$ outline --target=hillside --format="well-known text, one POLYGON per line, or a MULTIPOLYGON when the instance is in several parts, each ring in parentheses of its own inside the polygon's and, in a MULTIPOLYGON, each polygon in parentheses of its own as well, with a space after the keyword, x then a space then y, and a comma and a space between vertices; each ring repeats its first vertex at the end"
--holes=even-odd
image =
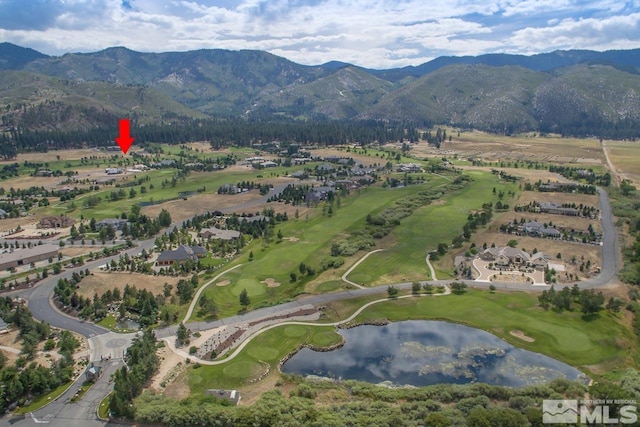
POLYGON ((2 126, 19 126, 40 130, 76 130, 113 125, 119 117, 131 117, 141 124, 182 117, 203 117, 203 115, 182 105, 164 94, 151 88, 142 86, 127 86, 102 82, 75 82, 32 73, 11 71, 1 71, 0 76, 0 103, 3 107, 2 126))
POLYGON ((381 97, 394 89, 394 85, 388 81, 375 77, 356 67, 348 66, 343 68, 339 68, 333 73, 306 84, 290 85, 279 91, 265 94, 257 98, 253 108, 248 112, 272 112, 290 115, 296 117, 305 117, 312 116, 333 119, 350 119, 367 110, 378 101, 381 97))
POLYGON ((611 137, 640 137, 640 114, 637 100, 640 92, 640 50, 598 52, 590 51, 559 51, 529 56, 496 54, 473 57, 442 57, 418 66, 392 70, 370 70, 335 61, 318 66, 304 66, 266 52, 256 51, 201 50, 185 52, 143 53, 117 46, 97 52, 50 57, 28 49, 2 42, 0 46, 0 68, 15 70, 1 72, 0 101, 6 111, 1 124, 41 128, 84 128, 108 123, 113 115, 134 115, 146 122, 174 117, 242 117, 252 119, 321 119, 342 120, 365 119, 403 121, 410 120, 417 123, 448 123, 498 132, 551 131, 574 135, 603 135, 611 137), (26 111, 37 111, 37 119, 30 119, 26 111), (100 118, 96 112, 103 112, 109 116, 100 118))

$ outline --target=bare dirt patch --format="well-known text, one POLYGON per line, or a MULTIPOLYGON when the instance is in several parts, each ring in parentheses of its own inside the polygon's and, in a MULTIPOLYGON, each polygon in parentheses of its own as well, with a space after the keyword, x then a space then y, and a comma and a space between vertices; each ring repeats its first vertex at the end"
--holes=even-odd
POLYGON ((54 160, 77 160, 86 157, 103 157, 107 158, 111 156, 105 152, 94 149, 72 149, 70 150, 60 150, 50 151, 46 153, 22 153, 18 155, 16 160, 4 161, 0 162, 0 164, 5 163, 16 163, 14 162, 23 163, 24 161, 31 162, 50 162, 54 160))
POLYGON ((95 293, 99 295, 103 294, 106 290, 116 288, 122 291, 127 284, 134 286, 139 290, 144 289, 151 292, 155 295, 161 293, 165 282, 175 287, 180 278, 164 276, 153 276, 137 273, 111 272, 93 272, 91 275, 82 280, 78 292, 80 296, 92 298, 95 293))
POLYGON ((527 342, 533 342, 536 340, 535 339, 524 334, 525 333, 519 330, 513 330, 509 332, 511 335, 520 339, 527 342))
POLYGON ((184 361, 181 356, 173 352, 169 347, 166 346, 158 350, 157 354, 160 361, 160 365, 155 375, 151 378, 149 387, 153 390, 160 391, 170 386, 181 374, 186 368, 184 361))
POLYGON ((76 257, 82 255, 88 254, 91 252, 95 253, 102 252, 104 246, 77 245, 79 246, 66 246, 59 251, 66 257, 76 257))
POLYGON ((216 282, 216 286, 217 286, 221 287, 229 285, 231 283, 230 280, 221 280, 223 281, 216 282))
POLYGON ((278 287, 282 284, 281 283, 276 281, 272 278, 268 278, 260 282, 266 284, 268 288, 278 287))
POLYGON ((295 242, 299 241, 299 238, 292 236, 288 237, 285 238, 291 242, 295 242))

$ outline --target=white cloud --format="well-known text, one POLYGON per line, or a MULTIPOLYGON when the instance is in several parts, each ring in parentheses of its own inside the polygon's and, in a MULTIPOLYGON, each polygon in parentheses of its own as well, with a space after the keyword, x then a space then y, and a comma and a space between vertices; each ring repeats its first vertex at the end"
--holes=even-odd
MULTIPOLYGON (((440 55, 474 55, 493 52, 530 53, 572 48, 599 49, 638 47, 640 7, 637 0, 631 3, 618 0, 598 0, 591 2, 579 0, 459 0, 455 2, 412 0, 128 0, 126 8, 121 0, 33 0, 30 14, 19 14, 20 20, 15 22, 0 18, 0 38, 54 54, 70 51, 93 51, 116 45, 123 45, 139 51, 160 51, 211 48, 266 50, 300 63, 315 64, 336 60, 374 68, 385 68, 419 64, 440 55)), ((19 6, 18 0, 0 0, 0 15, 19 6)))

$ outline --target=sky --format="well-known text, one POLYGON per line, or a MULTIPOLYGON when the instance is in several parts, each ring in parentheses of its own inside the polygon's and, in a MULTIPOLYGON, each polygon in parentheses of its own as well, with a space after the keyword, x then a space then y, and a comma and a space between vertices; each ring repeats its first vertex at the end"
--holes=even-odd
POLYGON ((0 40, 32 48, 49 55, 60 55, 70 52, 93 52, 117 45, 141 52, 185 51, 198 49, 263 50, 304 65, 317 65, 336 60, 374 69, 385 69, 422 64, 440 56, 479 55, 489 53, 531 54, 570 49, 610 50, 640 48, 640 0, 623 1, 611 0, 460 0, 442 1, 420 0, 55 0, 0 0, 0 40))

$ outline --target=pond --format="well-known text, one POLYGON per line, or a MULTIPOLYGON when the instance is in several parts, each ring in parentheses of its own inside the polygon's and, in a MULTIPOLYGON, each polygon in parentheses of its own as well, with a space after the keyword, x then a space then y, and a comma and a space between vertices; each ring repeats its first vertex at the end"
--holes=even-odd
POLYGON ((116 322, 116 326, 118 329, 131 330, 138 330, 140 329, 140 325, 137 321, 130 319, 122 319, 124 320, 119 320, 116 322))
POLYGON ((306 376, 312 375, 337 379, 352 379, 374 383, 389 382, 395 385, 406 385, 423 386, 442 383, 455 383, 462 384, 476 382, 515 387, 544 383, 556 378, 566 378, 572 380, 586 380, 586 376, 577 369, 547 356, 518 348, 487 332, 462 325, 439 321, 403 321, 381 326, 362 326, 340 331, 346 341, 344 347, 328 352, 318 352, 305 348, 296 354, 281 367, 283 372, 306 376))

